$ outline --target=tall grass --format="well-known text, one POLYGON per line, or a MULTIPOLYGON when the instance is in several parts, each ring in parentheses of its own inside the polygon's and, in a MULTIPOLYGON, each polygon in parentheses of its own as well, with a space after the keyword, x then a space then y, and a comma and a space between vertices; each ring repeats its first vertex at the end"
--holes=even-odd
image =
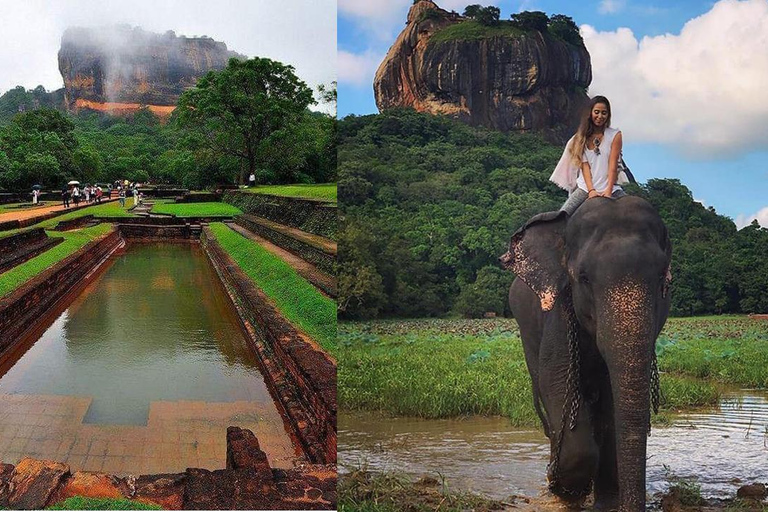
POLYGON ((336 305, 334 301, 324 296, 312 285, 296 273, 291 266, 256 243, 235 232, 222 223, 212 223, 210 227, 220 245, 237 263, 242 269, 275 304, 287 319, 302 329, 325 349, 334 354, 336 353, 336 305))
POLYGON ((468 334, 453 334, 427 330, 415 331, 408 334, 378 334, 367 329, 365 324, 345 324, 339 333, 338 393, 341 408, 349 410, 372 410, 385 411, 390 414, 436 418, 466 415, 504 415, 517 425, 535 425, 537 420, 532 403, 530 381, 524 362, 522 347, 516 330, 510 326, 486 333, 468 334))
POLYGON ((64 232, 48 232, 48 236, 56 236, 66 238, 63 242, 49 249, 45 252, 15 267, 0 275, 0 297, 7 295, 29 280, 53 265, 71 255, 91 241, 109 232, 114 228, 112 224, 104 223, 92 227, 74 231, 64 232))
MULTIPOLYGON (((533 409, 529 378, 516 323, 512 320, 423 320, 343 323, 339 325, 339 347, 338 390, 341 409, 381 411, 391 414, 435 418, 477 414, 506 416, 516 425, 536 425, 538 421, 533 409)), ((718 404, 723 383, 755 387, 768 387, 768 322, 741 317, 711 317, 696 319, 670 319, 658 343, 661 374, 662 409, 667 411, 718 404)))
POLYGON ((768 321, 751 319, 747 317, 707 317, 703 318, 681 319, 671 320, 665 328, 657 344, 663 347, 659 362, 662 370, 686 375, 702 379, 747 387, 764 388, 768 387, 768 321))

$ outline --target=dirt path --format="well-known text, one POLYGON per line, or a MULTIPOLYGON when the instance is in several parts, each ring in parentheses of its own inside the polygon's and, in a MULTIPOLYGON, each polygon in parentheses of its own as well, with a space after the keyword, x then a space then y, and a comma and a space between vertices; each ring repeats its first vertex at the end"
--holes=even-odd
MULTIPOLYGON (((82 208, 85 203, 81 203, 81 206, 77 208, 71 207, 67 209, 64 208, 63 204, 57 204, 53 206, 46 207, 32 208, 18 211, 8 212, 0 214, 0 223, 15 220, 24 220, 45 215, 49 213, 62 211, 64 210, 68 211, 82 208)), ((88 206, 92 206, 98 203, 93 203, 88 206)))

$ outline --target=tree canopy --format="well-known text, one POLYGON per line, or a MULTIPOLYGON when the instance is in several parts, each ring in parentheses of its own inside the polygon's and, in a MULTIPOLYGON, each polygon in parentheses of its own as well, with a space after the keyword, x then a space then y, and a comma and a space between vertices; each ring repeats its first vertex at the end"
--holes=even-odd
MULTIPOLYGON (((339 123, 339 205, 342 212, 339 239, 339 312, 345 318, 440 316, 451 313, 479 317, 485 312, 506 313, 506 295, 514 276, 499 269, 497 258, 506 250, 510 235, 536 213, 557 209, 565 199, 565 193, 547 180, 563 150, 533 135, 495 132, 465 125, 457 121, 407 110, 393 110, 377 115, 343 118, 339 123)), ((733 221, 694 201, 689 189, 675 179, 653 179, 642 185, 625 187, 628 192, 644 197, 657 208, 669 229, 673 245, 672 314, 680 316, 706 314, 768 312, 768 229, 753 225, 737 231, 733 221)))
MULTIPOLYGON (((205 136, 219 136, 194 126, 182 128, 176 120, 178 113, 173 114, 169 122, 164 122, 146 107, 127 115, 119 116, 85 110, 75 115, 59 110, 40 107, 59 97, 59 93, 48 93, 41 85, 31 91, 19 86, 0 96, 0 188, 10 191, 27 191, 32 184, 39 184, 48 189, 57 189, 73 178, 85 183, 108 182, 123 179, 135 181, 173 184, 198 189, 237 182, 243 171, 242 158, 214 151, 205 136)), ((336 116, 312 111, 302 107, 297 123, 273 133, 260 149, 259 164, 256 174, 263 183, 310 183, 336 181, 336 116)), ((317 90, 320 101, 335 108, 336 86, 332 83, 317 90)))
POLYGON ((311 89, 295 75, 292 67, 269 59, 255 58, 243 61, 232 58, 224 70, 210 72, 199 80, 196 87, 184 92, 179 101, 178 121, 180 126, 194 130, 201 134, 203 142, 215 157, 233 157, 241 162, 240 183, 247 183, 249 174, 257 172, 257 166, 265 167, 270 154, 277 146, 282 150, 297 148, 303 142, 300 127, 309 105, 314 103, 311 89))

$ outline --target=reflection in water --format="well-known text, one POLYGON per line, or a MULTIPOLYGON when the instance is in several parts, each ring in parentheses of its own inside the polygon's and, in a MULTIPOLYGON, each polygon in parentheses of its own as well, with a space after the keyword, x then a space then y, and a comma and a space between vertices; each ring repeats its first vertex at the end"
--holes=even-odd
POLYGON ((127 253, 117 257, 111 267, 56 320, 41 337, 0 380, 0 393, 89 396, 94 398, 83 421, 93 423, 146 425, 150 401, 194 400, 210 402, 252 401, 273 404, 258 367, 257 361, 247 346, 237 320, 212 268, 197 245, 137 245, 129 246, 127 253))
MULTIPOLYGON (((541 431, 514 430, 506 419, 473 417, 461 420, 424 420, 405 418, 387 418, 369 414, 340 414, 339 421, 339 458, 343 472, 366 464, 370 469, 403 471, 413 475, 440 473, 453 488, 474 491, 499 500, 514 494, 536 496, 545 491, 545 474, 549 453, 549 442, 541 431)), ((697 479, 706 497, 733 496, 741 483, 764 482, 768 479, 768 394, 763 391, 747 391, 727 394, 718 410, 685 414, 676 417, 673 425, 665 428, 655 427, 648 441, 648 487, 650 494, 667 488, 665 465, 675 476, 697 479)))

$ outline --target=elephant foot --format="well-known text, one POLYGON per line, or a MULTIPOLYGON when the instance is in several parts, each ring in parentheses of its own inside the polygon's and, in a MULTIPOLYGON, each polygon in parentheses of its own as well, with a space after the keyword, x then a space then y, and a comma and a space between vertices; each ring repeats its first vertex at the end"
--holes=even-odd
POLYGON ((608 512, 618 510, 620 505, 619 498, 618 494, 601 494, 595 496, 594 508, 595 510, 604 511, 608 512))

